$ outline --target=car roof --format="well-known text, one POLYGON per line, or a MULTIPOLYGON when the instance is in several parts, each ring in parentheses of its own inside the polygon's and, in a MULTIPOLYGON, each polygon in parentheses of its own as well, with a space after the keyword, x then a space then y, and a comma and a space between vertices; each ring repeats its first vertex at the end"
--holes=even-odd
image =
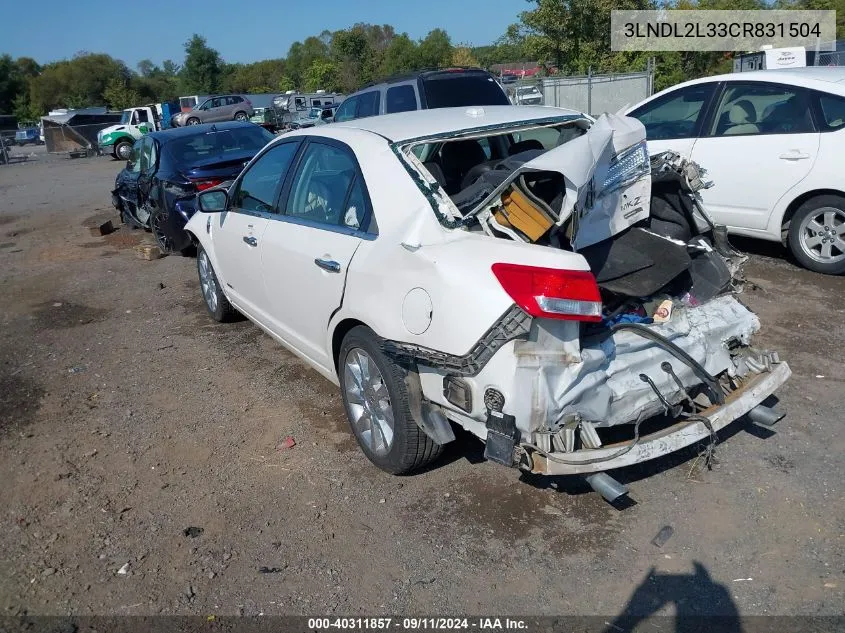
POLYGON ((814 88, 839 94, 845 94, 845 67, 802 67, 800 68, 770 69, 731 73, 699 78, 670 87, 663 92, 685 86, 720 81, 765 81, 814 88))
POLYGON ((392 142, 399 142, 417 138, 453 133, 490 126, 516 124, 520 122, 570 116, 585 116, 580 112, 570 109, 542 106, 469 106, 463 107, 428 109, 369 117, 334 123, 318 128, 321 135, 331 136, 331 128, 349 128, 363 130, 377 134, 392 142))
POLYGON ((363 86, 354 94, 379 85, 386 84, 390 84, 422 77, 424 79, 429 76, 440 74, 463 73, 491 75, 488 70, 478 67, 450 66, 452 67, 437 67, 427 68, 411 71, 389 76, 381 79, 369 82, 363 86))
POLYGON ((258 128, 254 123, 235 121, 222 122, 178 127, 150 133, 149 136, 156 139, 163 144, 175 139, 192 136, 212 131, 214 127, 217 131, 222 130, 244 128, 253 126, 258 128))

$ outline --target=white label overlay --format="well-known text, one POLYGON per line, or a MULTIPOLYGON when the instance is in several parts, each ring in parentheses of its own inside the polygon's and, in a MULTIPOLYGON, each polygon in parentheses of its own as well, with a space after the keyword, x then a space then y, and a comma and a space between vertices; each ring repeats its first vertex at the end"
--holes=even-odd
POLYGON ((613 10, 611 14, 611 51, 728 51, 749 52, 770 46, 774 48, 803 46, 809 50, 835 51, 836 27, 836 12, 832 10, 657 10, 631 11, 613 10))

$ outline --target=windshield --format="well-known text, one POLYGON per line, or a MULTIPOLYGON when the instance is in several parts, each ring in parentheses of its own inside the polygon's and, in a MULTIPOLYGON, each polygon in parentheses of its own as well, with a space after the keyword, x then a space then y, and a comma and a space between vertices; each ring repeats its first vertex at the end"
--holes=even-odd
POLYGON ((510 105, 509 101, 501 88, 493 78, 485 73, 445 72, 425 77, 423 81, 427 104, 428 108, 460 107, 475 105, 510 105))
POLYGON ((175 161, 180 164, 189 164, 216 158, 224 159, 229 154, 241 154, 247 152, 256 153, 275 136, 260 126, 251 125, 246 127, 205 132, 194 135, 173 140, 167 146, 168 150, 175 161))
POLYGON ((120 121, 120 124, 129 124, 131 120, 132 111, 130 110, 126 110, 122 112, 122 113, 120 121))

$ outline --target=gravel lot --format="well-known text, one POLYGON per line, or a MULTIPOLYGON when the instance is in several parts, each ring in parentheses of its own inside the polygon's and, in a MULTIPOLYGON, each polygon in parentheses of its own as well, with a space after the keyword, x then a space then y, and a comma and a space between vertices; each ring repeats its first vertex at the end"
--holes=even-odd
POLYGON ((777 247, 744 241, 737 244, 755 251, 746 271, 751 282, 741 298, 762 317, 758 346, 779 350, 795 373, 778 395, 788 415, 769 437, 739 421, 723 434, 713 471, 704 470, 695 450, 615 474, 630 487, 635 506, 617 511, 577 480, 531 478, 482 460, 480 444, 464 435, 430 471, 410 477, 392 477, 370 466, 351 438, 336 389, 248 322, 220 326, 208 318, 200 298, 194 259, 173 256, 150 262, 137 259, 132 247, 150 235, 123 227, 108 237, 91 237, 86 226, 100 218, 115 220, 109 192, 120 164, 107 158, 69 159, 47 156, 40 147, 26 163, 0 167, 0 519, 0 614, 440 614, 473 613, 554 614, 687 613, 841 615, 845 597, 845 506, 841 486, 845 472, 845 380, 840 359, 845 339, 845 279, 820 276, 794 267, 777 247), (661 549, 649 542, 665 524, 675 533, 661 549), (294 448, 277 449, 287 435, 297 440, 294 448))

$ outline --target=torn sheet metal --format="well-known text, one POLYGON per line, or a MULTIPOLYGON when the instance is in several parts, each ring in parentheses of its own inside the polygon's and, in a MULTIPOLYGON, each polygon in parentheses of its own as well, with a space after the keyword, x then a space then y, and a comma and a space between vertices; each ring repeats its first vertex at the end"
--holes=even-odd
MULTIPOLYGON (((674 405, 684 397, 673 376, 661 368, 661 363, 668 362, 685 389, 703 383, 690 368, 654 342, 624 330, 598 341, 583 341, 579 357, 574 357, 574 341, 561 344, 570 348, 567 356, 574 362, 566 363, 551 355, 545 360, 542 354, 531 353, 532 347, 547 346, 548 341, 517 342, 517 392, 535 394, 529 409, 521 413, 530 419, 531 430, 544 429, 555 432, 574 414, 593 422, 598 428, 633 422, 663 412, 664 406, 652 387, 640 378, 641 373, 648 376, 665 400, 674 405)), ((732 376, 737 372, 725 342, 733 339, 747 345, 752 334, 759 329, 759 319, 731 296, 723 296, 695 308, 675 308, 669 322, 649 327, 698 360, 709 374, 718 375, 726 370, 732 376)))
POLYGON ((478 214, 481 222, 498 206, 501 194, 521 175, 527 172, 555 172, 563 175, 565 192, 556 222, 561 227, 575 212, 576 216, 573 244, 576 250, 600 242, 649 217, 651 188, 650 167, 643 125, 635 118, 613 115, 602 115, 585 134, 526 162, 517 169, 467 216, 478 214))

